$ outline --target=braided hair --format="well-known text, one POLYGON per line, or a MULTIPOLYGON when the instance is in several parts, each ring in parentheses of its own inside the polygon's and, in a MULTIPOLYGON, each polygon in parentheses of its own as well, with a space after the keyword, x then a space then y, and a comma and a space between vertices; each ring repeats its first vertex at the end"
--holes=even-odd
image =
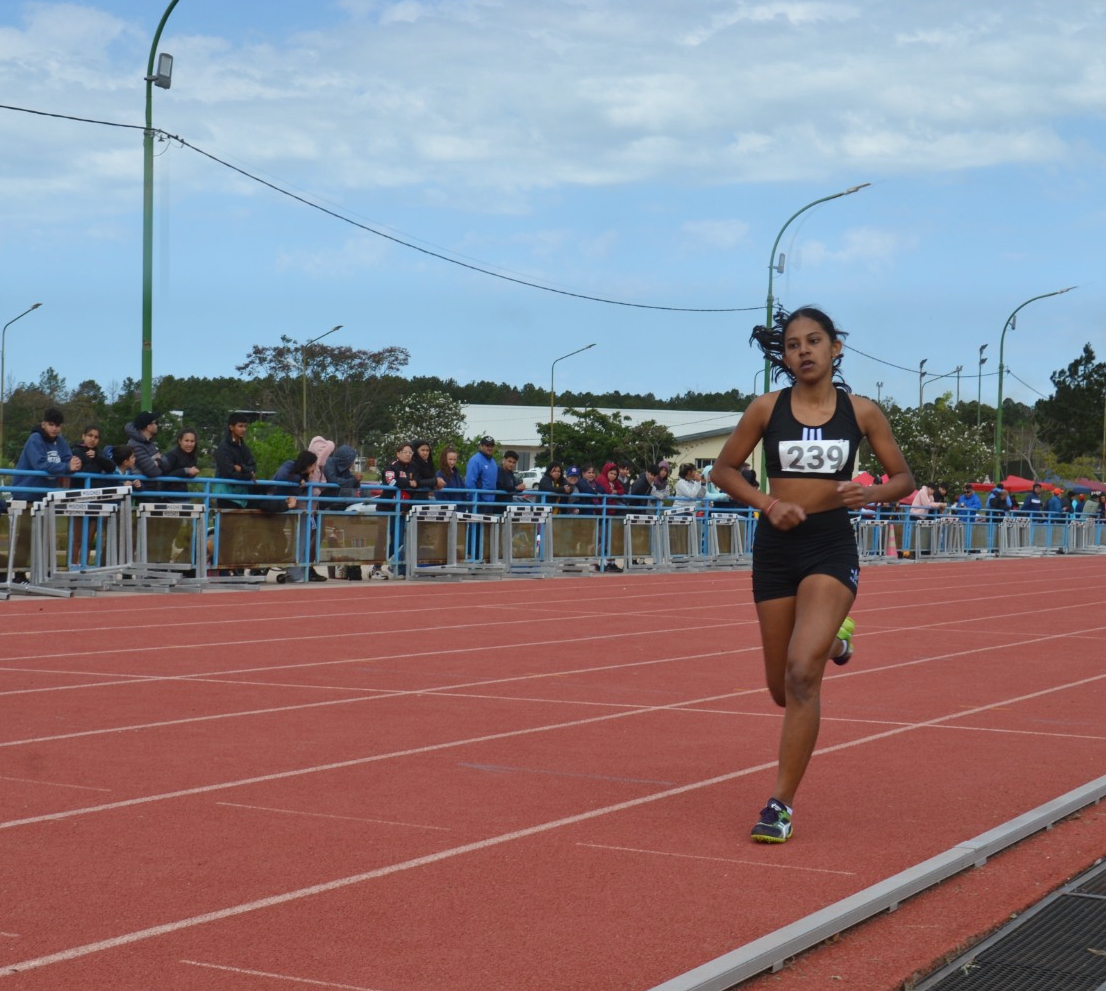
MULTIPOLYGON (((803 306, 789 313, 781 307, 777 308, 771 328, 760 325, 754 327, 750 339, 750 343, 756 343, 773 368, 772 377, 774 381, 784 376, 794 383, 795 377, 784 361, 784 342, 787 329, 794 320, 804 317, 817 323, 829 337, 831 342, 841 340, 848 336, 847 332, 837 329, 830 317, 821 310, 812 306, 803 306)), ((841 376, 840 369, 842 358, 840 353, 833 361, 833 377, 836 384, 848 392, 852 391, 841 376)))

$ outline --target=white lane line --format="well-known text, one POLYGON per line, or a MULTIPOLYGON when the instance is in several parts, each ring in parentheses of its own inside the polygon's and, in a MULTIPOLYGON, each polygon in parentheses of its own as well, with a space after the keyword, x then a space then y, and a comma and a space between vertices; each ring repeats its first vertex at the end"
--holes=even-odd
POLYGON ((604 781, 616 783, 641 784, 661 786, 673 786, 677 782, 661 780, 641 779, 619 776, 615 776, 553 770, 473 763, 459 762, 458 766, 463 768, 493 773, 512 774, 528 774, 604 781))
POLYGON ((654 706, 533 727, 512 730, 459 740, 454 740, 396 751, 262 775, 118 801, 95 806, 78 808, 16 820, 0 822, 0 830, 45 822, 61 820, 83 815, 238 788, 328 771, 346 769, 397 758, 413 756, 493 741, 580 727, 591 724, 666 710, 669 706, 654 706))
MULTIPOLYGON (((308 898, 505 844, 722 784, 775 768, 777 763, 773 760, 735 771, 546 822, 354 875, 333 880, 125 934, 0 967, 0 977, 64 962, 199 926, 308 898)), ((896 728, 816 750, 815 755, 837 753, 913 731, 938 726, 949 721, 1005 705, 1047 695, 1055 691, 1106 679, 1105 674, 1073 683, 987 704, 962 713, 952 713, 919 723, 896 728)), ((535 730, 528 730, 499 736, 520 735, 535 730)), ((200 788, 189 792, 197 793, 214 789, 200 788)), ((59 818, 48 816, 40 819, 59 818)))
POLYGON ((0 931, 0 937, 13 938, 21 938, 19 934, 12 933, 8 932, 0 931))
POLYGON ((109 792, 113 789, 103 787, 83 786, 72 784, 5 776, 0 776, 0 780, 46 786, 105 792, 109 792))
POLYGON ((597 849, 650 855, 746 865, 776 869, 785 869, 855 877, 855 872, 809 867, 770 861, 758 861, 690 854, 669 851, 651 850, 610 845, 581 842, 577 846, 597 849))
MULTIPOLYGON (((140 730, 250 716, 259 716, 285 712, 390 699, 407 696, 436 695, 440 694, 446 697, 460 689, 562 677, 567 675, 595 673, 612 670, 618 671, 725 655, 734 651, 716 651, 702 654, 657 658, 615 665, 606 665, 598 667, 493 678, 453 685, 433 686, 420 689, 392 690, 378 689, 371 695, 275 707, 265 709, 240 711, 82 731, 45 737, 0 742, 0 748, 18 746, 107 734, 130 732, 140 730)), ((562 704, 589 704, 585 702, 574 703, 569 699, 562 704)), ((193 678, 164 680, 198 680, 193 678)), ((215 683, 235 684, 216 680, 215 683)), ((728 698, 729 694, 715 698, 728 698)), ((494 699, 500 696, 487 696, 494 699)))
POLYGON ((378 989, 335 983, 289 975, 279 974, 250 969, 240 968, 190 960, 182 959, 179 963, 232 973, 250 976, 257 976, 321 987, 337 989, 341 991, 380 991, 378 989))
POLYGON ((259 806, 239 803, 223 802, 215 803, 222 806, 252 810, 339 820, 344 820, 407 827, 426 830, 443 831, 453 831, 447 827, 412 823, 387 819, 348 816, 313 812, 300 810, 259 806))

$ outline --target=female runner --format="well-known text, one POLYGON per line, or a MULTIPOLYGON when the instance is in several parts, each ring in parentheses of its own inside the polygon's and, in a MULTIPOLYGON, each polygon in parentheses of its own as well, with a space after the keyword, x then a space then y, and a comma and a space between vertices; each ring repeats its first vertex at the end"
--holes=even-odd
POLYGON ((827 659, 843 665, 852 657, 853 622, 848 614, 856 596, 859 576, 858 552, 848 513, 872 502, 895 503, 914 490, 913 478, 879 406, 836 385, 845 336, 825 313, 810 306, 778 315, 773 328, 757 327, 752 336, 775 368, 774 377, 787 376, 792 386, 756 397, 748 407, 714 465, 711 480, 730 496, 760 510, 753 551, 753 591, 761 634, 768 688, 775 702, 785 709, 774 793, 751 832, 757 842, 784 843, 792 834, 793 799, 814 750, 820 723, 820 687, 827 659), (865 436, 889 477, 885 483, 866 487, 852 481, 859 444, 865 436), (763 440, 770 491, 767 496, 742 478, 740 467, 763 440))

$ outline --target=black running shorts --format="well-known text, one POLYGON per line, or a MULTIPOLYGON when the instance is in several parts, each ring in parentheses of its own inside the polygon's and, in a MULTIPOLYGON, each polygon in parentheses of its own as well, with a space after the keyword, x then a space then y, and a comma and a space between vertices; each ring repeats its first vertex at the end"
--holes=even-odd
POLYGON ((855 535, 846 509, 842 508, 809 515, 805 521, 789 531, 777 530, 761 513, 756 527, 753 551, 753 593, 755 602, 795 596, 800 582, 809 575, 822 574, 836 578, 855 594, 858 588, 859 576, 859 561, 855 535))

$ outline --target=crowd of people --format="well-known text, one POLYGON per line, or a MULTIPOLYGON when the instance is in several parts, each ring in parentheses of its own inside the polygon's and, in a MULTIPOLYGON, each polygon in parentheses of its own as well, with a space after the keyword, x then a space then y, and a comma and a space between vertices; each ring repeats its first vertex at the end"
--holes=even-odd
POLYGON ((986 485, 965 484, 961 492, 953 499, 947 482, 927 482, 919 487, 911 502, 909 515, 916 520, 951 514, 967 522, 997 521, 1009 516, 1053 521, 1077 518, 1106 520, 1106 500, 1101 493, 1078 492, 1034 482, 1029 492, 1023 493, 1020 503, 1016 493, 1008 490, 1002 482, 995 483, 988 493, 986 485))

